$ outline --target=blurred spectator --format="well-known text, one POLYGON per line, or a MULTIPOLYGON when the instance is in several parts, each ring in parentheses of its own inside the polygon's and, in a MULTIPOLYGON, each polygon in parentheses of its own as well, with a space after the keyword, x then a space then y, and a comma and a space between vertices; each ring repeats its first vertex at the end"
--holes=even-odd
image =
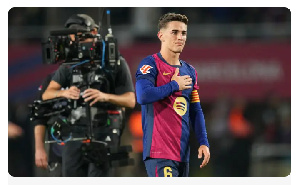
POLYGON ((8 114, 9 112, 8 119, 11 121, 8 124, 9 134, 10 136, 10 131, 15 136, 19 137, 9 137, 8 142, 8 171, 11 176, 18 177, 29 177, 33 176, 33 163, 32 140, 32 134, 31 132, 32 128, 29 123, 27 107, 27 103, 22 102, 16 103, 18 104, 8 101, 8 114))
POLYGON ((22 135, 23 131, 21 127, 14 123, 9 121, 8 124, 8 138, 12 138, 11 139, 19 137, 22 135))
POLYGON ((229 175, 227 176, 240 177, 245 177, 249 176, 250 159, 251 155, 252 140, 252 136, 254 129, 252 124, 246 119, 244 115, 246 106, 247 105, 246 101, 242 98, 237 98, 233 100, 233 104, 231 109, 229 113, 229 129, 233 139, 233 143, 230 149, 230 156, 229 160, 230 164, 229 175))
POLYGON ((207 126, 208 126, 207 130, 211 144, 211 153, 213 154, 211 160, 213 168, 213 176, 219 177, 228 176, 228 166, 230 166, 228 159, 230 154, 229 149, 232 144, 232 139, 230 135, 228 123, 228 117, 230 105, 229 99, 225 95, 221 94, 212 105, 212 108, 207 117, 207 126))
POLYGON ((290 100, 282 101, 281 106, 280 105, 279 111, 281 123, 280 122, 281 128, 281 142, 286 143, 291 143, 291 107, 290 100))
POLYGON ((252 126, 249 122, 249 121, 245 119, 244 115, 244 111, 246 107, 246 103, 244 99, 240 98, 238 98, 234 100, 232 109, 231 110, 229 114, 229 127, 230 131, 234 138, 241 139, 247 138, 252 134, 253 130, 252 126))
POLYGON ((290 143, 290 134, 291 130, 290 123, 290 105, 287 104, 289 103, 284 103, 275 93, 271 93, 267 95, 267 96, 263 111, 262 112, 262 122, 264 126, 264 142, 271 143, 280 143, 285 142, 290 143))

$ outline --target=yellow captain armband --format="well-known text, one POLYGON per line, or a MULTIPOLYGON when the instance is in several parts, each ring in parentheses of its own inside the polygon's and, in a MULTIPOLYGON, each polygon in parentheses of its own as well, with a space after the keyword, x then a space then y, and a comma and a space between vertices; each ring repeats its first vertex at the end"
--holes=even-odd
POLYGON ((197 90, 193 90, 191 94, 191 102, 189 103, 195 103, 200 102, 200 100, 197 90))

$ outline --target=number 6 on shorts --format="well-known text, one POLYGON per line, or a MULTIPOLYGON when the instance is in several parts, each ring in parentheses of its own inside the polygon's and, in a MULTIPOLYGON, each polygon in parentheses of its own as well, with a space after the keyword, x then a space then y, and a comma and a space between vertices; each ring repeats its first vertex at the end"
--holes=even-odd
POLYGON ((164 177, 172 177, 172 171, 171 167, 164 167, 164 177))

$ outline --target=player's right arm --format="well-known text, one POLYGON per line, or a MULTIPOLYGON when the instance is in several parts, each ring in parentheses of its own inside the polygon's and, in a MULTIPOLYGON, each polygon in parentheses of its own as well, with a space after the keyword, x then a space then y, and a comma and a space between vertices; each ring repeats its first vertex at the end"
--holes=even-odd
POLYGON ((192 77, 191 79, 189 75, 179 76, 178 77, 179 72, 179 68, 176 68, 175 72, 171 79, 171 81, 176 81, 179 87, 179 91, 186 90, 184 89, 189 89, 193 86, 191 86, 192 82, 192 77))
POLYGON ((179 69, 177 68, 170 82, 162 86, 156 87, 155 85, 156 77, 158 72, 155 63, 151 58, 147 57, 140 64, 136 73, 136 90, 137 102, 142 105, 152 103, 160 100, 166 97, 171 95, 173 92, 186 89, 191 88, 192 79, 188 76, 187 75, 183 76, 177 76, 179 72, 179 69))

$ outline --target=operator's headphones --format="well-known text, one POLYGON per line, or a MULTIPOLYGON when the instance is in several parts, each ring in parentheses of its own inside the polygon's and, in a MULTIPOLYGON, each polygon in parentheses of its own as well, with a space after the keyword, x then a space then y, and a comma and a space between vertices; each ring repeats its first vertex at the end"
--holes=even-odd
POLYGON ((99 29, 99 25, 95 24, 95 21, 89 16, 85 14, 74 14, 66 21, 65 26, 66 28, 75 29, 88 29, 88 31, 90 31, 95 28, 99 29))

